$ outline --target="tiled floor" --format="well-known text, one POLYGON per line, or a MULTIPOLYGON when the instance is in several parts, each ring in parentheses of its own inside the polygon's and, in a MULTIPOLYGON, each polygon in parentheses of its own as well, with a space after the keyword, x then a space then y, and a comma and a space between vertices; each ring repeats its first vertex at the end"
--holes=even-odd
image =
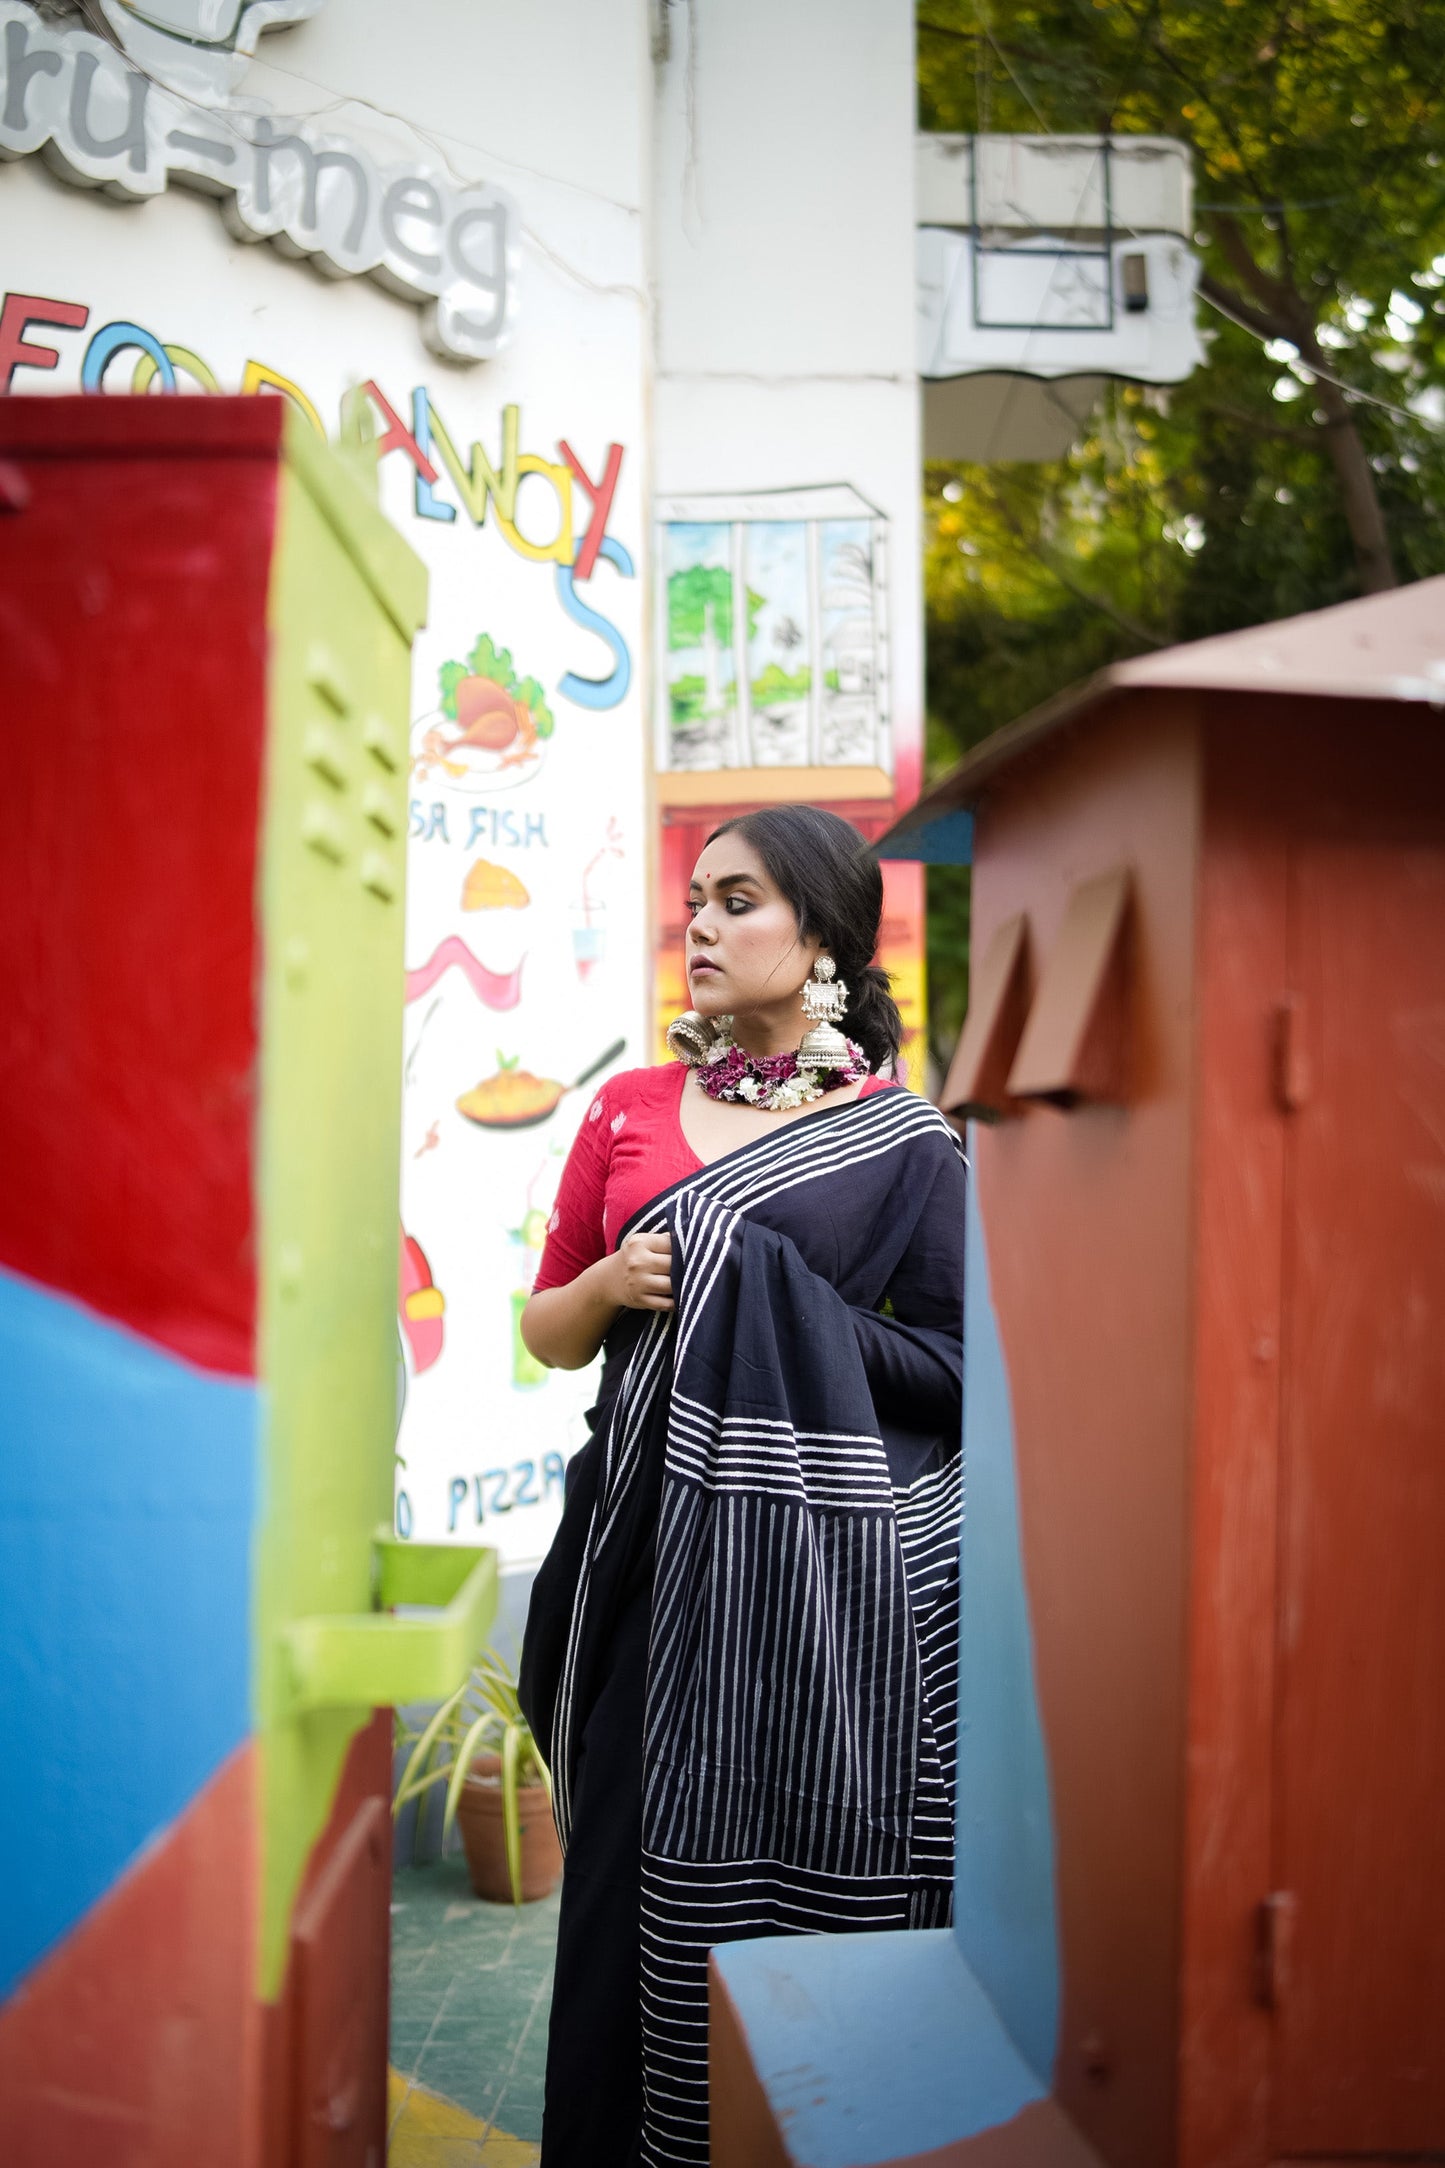
POLYGON ((539 2159, 546 2039, 558 1913, 558 1896, 517 1909, 477 1901, 468 1885, 464 1863, 459 1857, 396 1872, 393 1890, 391 2060, 393 2070, 390 2168, 530 2168, 539 2159))

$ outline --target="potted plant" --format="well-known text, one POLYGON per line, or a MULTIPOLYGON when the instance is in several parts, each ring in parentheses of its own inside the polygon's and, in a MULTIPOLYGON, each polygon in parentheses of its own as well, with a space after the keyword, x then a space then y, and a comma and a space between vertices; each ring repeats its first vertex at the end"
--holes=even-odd
POLYGON ((561 1853, 552 1817, 549 1774, 519 1704, 515 1673, 495 1649, 487 1649, 462 1687, 438 1708, 420 1731, 399 1726, 399 1743, 412 1747, 393 1801, 393 1812, 445 1781, 444 1835, 458 1823, 473 1889, 480 1898, 519 1905, 548 1895, 561 1875, 561 1853))

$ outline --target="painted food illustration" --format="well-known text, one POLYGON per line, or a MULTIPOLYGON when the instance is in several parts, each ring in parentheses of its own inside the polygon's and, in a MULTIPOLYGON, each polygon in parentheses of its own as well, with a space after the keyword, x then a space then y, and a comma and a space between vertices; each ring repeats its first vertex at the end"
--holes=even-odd
POLYGON ((519 877, 510 869, 479 858, 467 871, 463 884, 462 909, 468 911, 508 908, 526 908, 531 902, 530 893, 519 877))
POLYGON ((516 674, 509 650, 497 650, 489 635, 480 635, 464 661, 446 660, 439 670, 440 705, 434 713, 423 718, 414 731, 413 773, 419 781, 438 776, 462 787, 483 789, 526 779, 540 762, 542 742, 552 735, 555 722, 538 680, 516 674))
POLYGON ((516 1129, 537 1125, 549 1117, 566 1094, 581 1087, 625 1053, 626 1040, 616 1042, 569 1084, 537 1075, 520 1067, 520 1057, 508 1058, 497 1052, 497 1071, 457 1098, 457 1108, 468 1120, 483 1128, 516 1129))
POLYGON ((418 1375, 432 1366, 443 1352, 445 1297, 433 1282, 430 1264, 420 1244, 403 1229, 401 1243, 399 1305, 400 1320, 408 1341, 415 1370, 418 1375))

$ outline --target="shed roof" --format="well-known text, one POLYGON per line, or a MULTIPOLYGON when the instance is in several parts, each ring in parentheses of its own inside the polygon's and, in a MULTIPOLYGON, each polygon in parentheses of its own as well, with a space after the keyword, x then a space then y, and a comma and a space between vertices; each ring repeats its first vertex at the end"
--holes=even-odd
POLYGON ((1063 726, 1077 722, 1119 693, 1147 689, 1191 689, 1418 702, 1445 709, 1445 576, 1283 620, 1146 654, 1109 666, 987 738, 918 800, 875 846, 881 857, 919 857, 919 832, 973 804, 996 776, 1063 726))

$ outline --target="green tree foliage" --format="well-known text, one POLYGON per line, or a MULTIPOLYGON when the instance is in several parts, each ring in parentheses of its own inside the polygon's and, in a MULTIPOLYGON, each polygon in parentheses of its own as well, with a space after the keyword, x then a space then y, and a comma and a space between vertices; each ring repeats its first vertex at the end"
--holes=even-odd
MULTIPOLYGON (((1445 569, 1445 6, 1431 0, 923 0, 918 12, 920 127, 942 131, 1169 135, 1186 141, 1193 157, 1205 364, 1182 386, 1113 385, 1069 457, 1036 465, 929 468, 926 482, 931 772, 939 772, 984 735, 1105 662, 1142 649, 1273 619, 1445 569)), ((930 964, 939 999, 930 1022, 937 1052, 956 1034, 967 884, 948 872, 930 877, 930 964)))
POLYGON ((754 704, 761 707, 806 697, 811 687, 811 671, 806 666, 793 673, 785 672, 777 662, 769 662, 751 683, 751 691, 754 704))
MULTIPOLYGON (((684 649, 702 645, 708 608, 712 610, 714 636, 723 648, 732 642, 732 575, 726 568, 696 566, 671 575, 668 581, 668 637, 670 649, 684 649)), ((748 589, 748 638, 756 630, 756 617, 766 598, 748 589)))

